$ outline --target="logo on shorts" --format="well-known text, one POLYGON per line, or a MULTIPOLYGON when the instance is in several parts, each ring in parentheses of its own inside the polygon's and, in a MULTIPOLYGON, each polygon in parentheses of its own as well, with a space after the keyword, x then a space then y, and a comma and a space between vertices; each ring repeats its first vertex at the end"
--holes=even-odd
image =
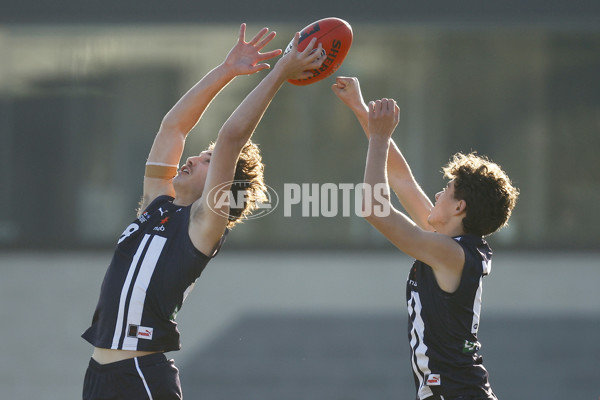
POLYGON ((153 328, 130 324, 128 329, 128 333, 127 335, 128 337, 132 337, 140 339, 152 340, 153 332, 153 328))
POLYGON ((441 384, 441 378, 439 374, 429 374, 427 377, 426 381, 426 385, 429 386, 440 386, 441 384))

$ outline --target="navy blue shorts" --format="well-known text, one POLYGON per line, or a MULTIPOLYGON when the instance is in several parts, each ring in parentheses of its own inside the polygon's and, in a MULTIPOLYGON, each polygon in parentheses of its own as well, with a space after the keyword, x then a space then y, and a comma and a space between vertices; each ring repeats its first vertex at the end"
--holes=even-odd
POLYGON ((122 399, 135 400, 147 399, 158 400, 182 400, 182 394, 178 370, 175 366, 173 360, 168 360, 164 354, 159 353, 106 364, 100 364, 91 358, 85 375, 83 391, 83 400, 106 399, 118 400, 122 399))

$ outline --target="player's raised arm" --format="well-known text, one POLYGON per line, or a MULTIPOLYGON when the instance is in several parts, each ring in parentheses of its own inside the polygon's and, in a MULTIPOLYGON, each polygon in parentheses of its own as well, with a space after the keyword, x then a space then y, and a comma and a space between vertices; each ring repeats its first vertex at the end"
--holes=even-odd
POLYGON ((448 207, 443 208, 446 214, 443 218, 452 219, 456 223, 444 228, 444 232, 431 232, 422 229, 400 211, 394 209, 389 200, 389 189, 386 171, 387 160, 392 134, 399 121, 399 109, 394 100, 388 98, 369 103, 368 120, 368 129, 371 135, 369 139, 369 145, 365 170, 364 184, 372 189, 363 191, 366 219, 398 248, 410 256, 427 264, 432 267, 441 288, 452 293, 458 286, 465 256, 462 248, 451 237, 463 233, 461 222, 465 212, 465 203, 461 201, 456 201, 456 208, 448 199, 448 207), (377 214, 376 209, 390 211, 377 214), (383 186, 383 193, 377 190, 383 186))
POLYGON ((242 148, 247 143, 273 98, 285 81, 289 79, 304 79, 311 76, 313 70, 319 68, 324 59, 321 54, 322 47, 319 43, 316 52, 311 51, 315 48, 315 39, 302 51, 298 51, 299 33, 294 38, 291 51, 278 60, 274 68, 243 101, 224 124, 219 133, 212 153, 203 192, 201 198, 193 203, 191 212, 190 231, 190 236, 197 249, 209 255, 218 243, 227 225, 227 216, 229 212, 229 204, 220 200, 226 195, 230 187, 229 183, 233 180, 236 164, 242 148))
MULTIPOLYGON (((415 179, 409 166, 402 153, 393 140, 390 140, 390 144, 387 165, 387 170, 389 185, 398 197, 402 205, 413 220, 422 228, 428 230, 432 230, 432 228, 426 220, 433 206, 431 202, 415 179)), ((370 134, 368 128, 368 108, 363 98, 360 87, 359 80, 354 77, 337 77, 336 82, 332 87, 333 92, 352 110, 369 140, 370 134)))
POLYGON ((223 62, 208 73, 182 97, 164 117, 148 157, 144 182, 144 190, 140 210, 142 210, 157 196, 165 194, 174 196, 174 192, 172 180, 175 175, 183 152, 186 136, 198 122, 209 104, 223 88, 237 76, 251 74, 270 67, 265 61, 280 54, 282 50, 275 50, 264 53, 260 52, 275 36, 275 32, 268 32, 268 28, 263 28, 251 41, 245 42, 246 24, 241 24, 238 40, 223 62))

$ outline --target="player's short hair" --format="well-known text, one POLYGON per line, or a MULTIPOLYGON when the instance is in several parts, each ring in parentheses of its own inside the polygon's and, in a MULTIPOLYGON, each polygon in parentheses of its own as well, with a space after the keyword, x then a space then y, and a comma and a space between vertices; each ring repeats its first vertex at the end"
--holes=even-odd
MULTIPOLYGON (((257 208, 257 202, 265 203, 268 199, 267 194, 267 189, 264 180, 264 166, 258 145, 249 140, 242 149, 237 162, 234 177, 234 182, 231 187, 232 199, 238 199, 238 192, 245 191, 243 207, 236 208, 230 207, 227 227, 230 229, 238 223, 240 223, 257 208)), ((213 150, 215 143, 211 143, 207 150, 213 150)))
POLYGON ((485 236, 493 233, 506 226, 519 195, 519 190, 513 184, 501 167, 484 156, 480 156, 475 153, 465 154, 457 152, 443 169, 444 177, 454 180, 454 198, 466 201, 466 214, 462 222, 465 233, 485 236))

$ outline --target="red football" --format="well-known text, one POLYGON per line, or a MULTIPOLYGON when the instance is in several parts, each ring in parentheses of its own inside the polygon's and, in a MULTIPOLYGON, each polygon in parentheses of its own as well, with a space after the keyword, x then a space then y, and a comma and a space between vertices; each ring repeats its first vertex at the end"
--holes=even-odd
MULTIPOLYGON (((292 84, 301 86, 311 84, 324 79, 333 74, 342 64, 350 49, 352 43, 353 35, 351 26, 345 21, 339 18, 329 17, 317 21, 304 28, 300 33, 298 50, 303 51, 313 38, 317 38, 316 46, 321 43, 324 51, 326 52, 327 56, 320 68, 313 70, 313 76, 305 79, 287 80, 292 84)), ((292 41, 285 50, 284 54, 291 51, 292 41)))

